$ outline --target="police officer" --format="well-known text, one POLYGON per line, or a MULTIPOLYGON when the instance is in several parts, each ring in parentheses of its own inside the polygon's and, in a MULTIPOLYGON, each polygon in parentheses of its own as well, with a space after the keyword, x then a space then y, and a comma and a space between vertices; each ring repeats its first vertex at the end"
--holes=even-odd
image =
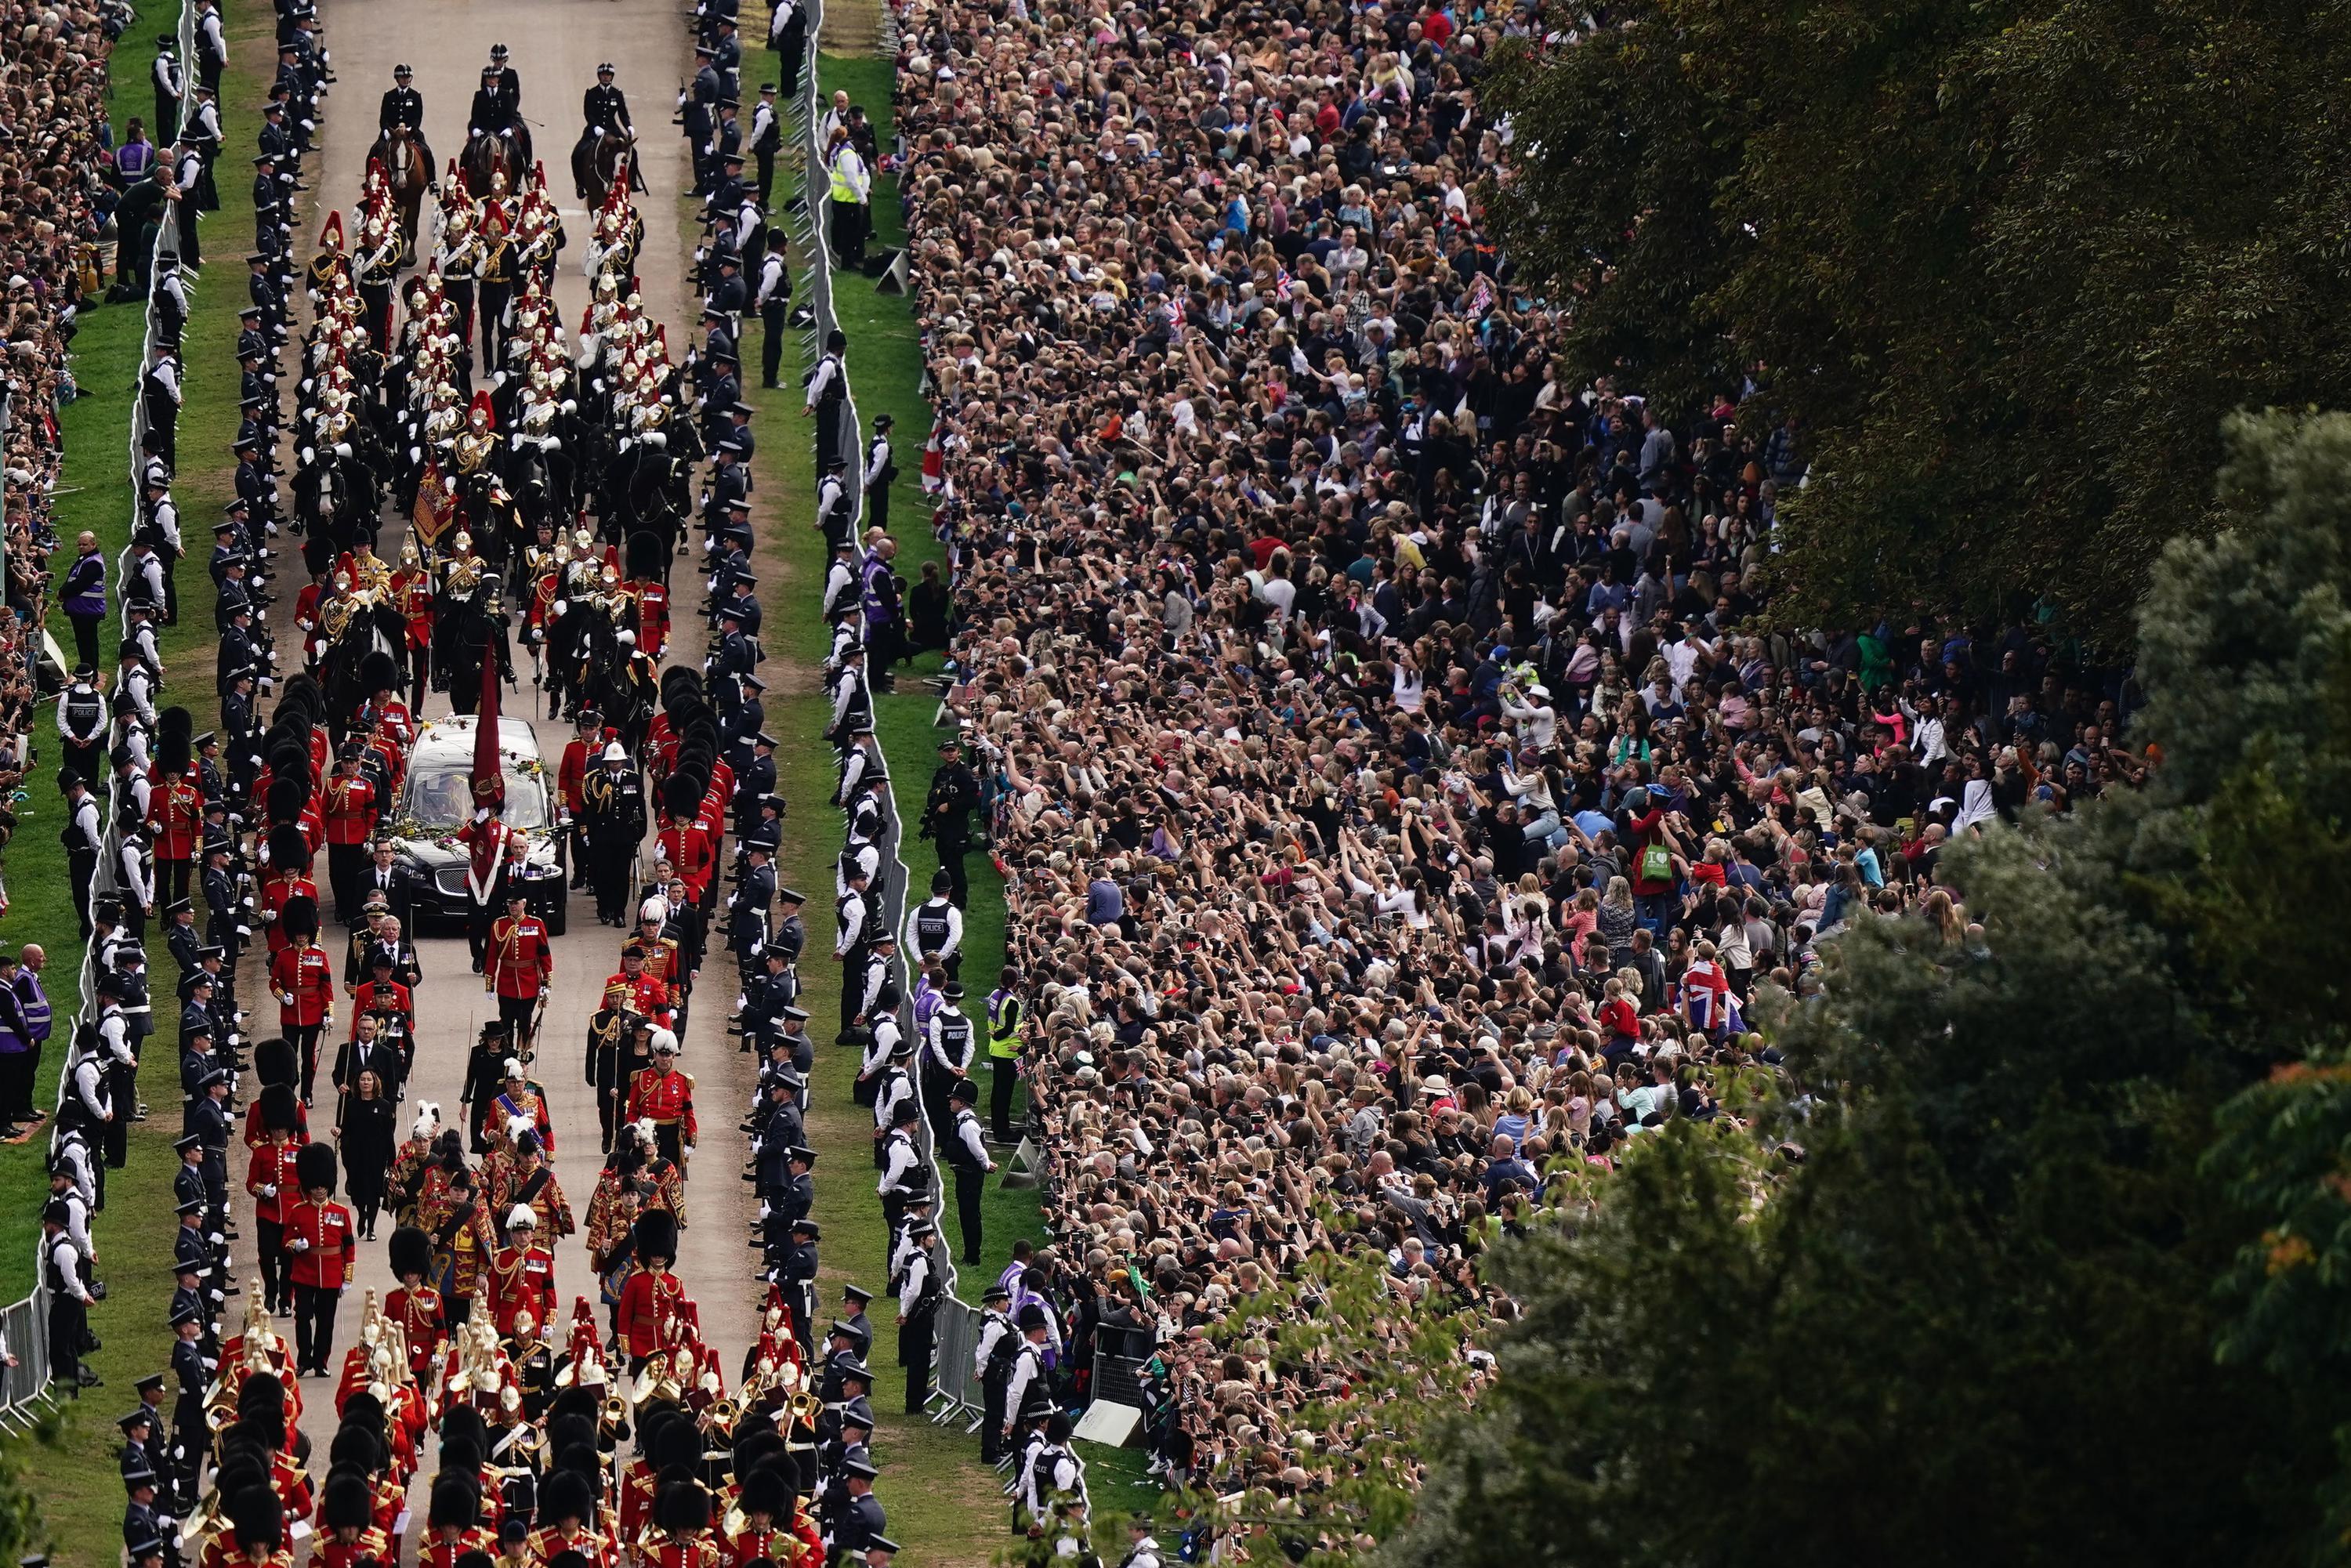
POLYGON ((948 873, 943 869, 934 873, 931 897, 910 912, 907 921, 908 938, 918 964, 926 967, 935 958, 950 978, 960 976, 960 948, 964 934, 963 912, 947 897, 952 884, 948 873))
POLYGON ((977 1098, 977 1086, 967 1079, 956 1081, 949 1094, 953 1116, 942 1137, 941 1148, 955 1175, 958 1227, 962 1242, 961 1262, 977 1266, 981 1258, 982 1221, 981 1205, 986 1176, 996 1170, 996 1163, 987 1155, 974 1107, 977 1098))
POLYGON ((949 737, 939 744, 940 760, 926 795, 921 837, 931 840, 938 852, 940 867, 949 879, 948 895, 959 909, 968 906, 968 881, 964 861, 970 845, 970 814, 979 804, 978 777, 963 758, 960 742, 949 737))
POLYGON ((1024 1004, 1019 990, 1022 980, 1019 968, 1008 967, 1002 971, 998 984, 987 999, 986 1015, 991 1072, 990 1131, 997 1143, 1008 1145, 1014 1141, 1011 1116, 1014 1092, 1018 1081, 1024 1004))
POLYGON ((844 360, 847 344, 845 333, 836 329, 828 333, 824 352, 807 388, 804 414, 819 418, 818 458, 820 468, 846 459, 846 432, 843 427, 847 391, 844 360))
POLYGON ((439 166, 424 134, 424 112, 422 95, 412 87, 413 70, 404 61, 393 67, 394 88, 384 91, 380 103, 378 152, 382 152, 388 145, 393 131, 405 128, 414 141, 430 185, 438 186, 434 175, 439 166))
POLYGON ((108 735, 109 725, 106 701, 97 686, 98 672, 95 660, 84 660, 75 669, 70 685, 58 699, 57 725, 61 745, 63 770, 85 780, 94 780, 101 775, 100 762, 108 735))
POLYGON ((871 528, 888 531, 889 489, 897 474, 890 434, 894 423, 893 416, 885 413, 875 415, 872 423, 873 431, 866 451, 862 485, 866 506, 866 521, 871 528))
POLYGON ((983 1416, 981 1426, 983 1464, 994 1467, 1003 1455, 1006 1387, 1022 1339, 1008 1312, 1009 1291, 1000 1284, 992 1284, 983 1292, 981 1323, 974 1348, 973 1374, 983 1393, 983 1416))
POLYGON ((920 1087, 929 1125, 942 1134, 952 1119, 951 1093, 957 1085, 967 1083, 977 1055, 977 1031, 972 1020, 960 1010, 965 990, 958 981, 947 981, 939 988, 940 1004, 920 1026, 923 1046, 920 1062, 920 1087))
POLYGON ((921 1415, 929 1398, 937 1309, 945 1291, 944 1268, 934 1257, 938 1239, 935 1222, 918 1218, 908 1231, 912 1252, 902 1277, 898 1293, 898 1359, 905 1370, 905 1410, 908 1415, 921 1415))
POLYGON ((81 1364, 80 1357, 88 1344, 88 1310, 95 1301, 88 1272, 88 1260, 66 1232, 69 1218, 68 1204, 61 1198, 51 1198, 42 1210, 44 1276, 49 1294, 48 1344, 52 1381, 74 1389, 103 1386, 96 1373, 81 1364))

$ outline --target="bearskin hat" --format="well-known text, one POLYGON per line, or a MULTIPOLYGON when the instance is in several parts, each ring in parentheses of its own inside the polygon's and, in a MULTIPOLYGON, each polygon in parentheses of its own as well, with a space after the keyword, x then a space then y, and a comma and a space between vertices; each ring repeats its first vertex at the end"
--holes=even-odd
POLYGON ((371 1497, 367 1477, 355 1468, 337 1468, 329 1473, 321 1498, 322 1522, 329 1530, 347 1528, 364 1528, 370 1524, 371 1517, 371 1497))
POLYGON ((565 1520, 589 1521, 594 1516, 595 1501, 585 1480, 576 1472, 558 1469, 547 1478, 538 1493, 538 1518, 542 1524, 549 1524, 565 1520))
POLYGON ((687 1534, 708 1529, 711 1511, 709 1494, 700 1483, 690 1477, 671 1481, 660 1487, 655 1499, 654 1521, 663 1529, 675 1534, 687 1534))
POLYGON ((269 1131, 292 1131, 300 1125, 300 1108, 291 1084, 275 1082, 265 1085, 257 1100, 263 1126, 269 1131))
POLYGON ((162 710, 158 717, 158 734, 162 737, 177 737, 185 740, 193 735, 193 717, 185 706, 172 706, 162 710))
POLYGON ((334 1148, 322 1143, 313 1143, 301 1146, 297 1155, 297 1174, 305 1193, 318 1187, 331 1193, 336 1188, 337 1157, 334 1148))
POLYGON ((316 937, 319 929, 319 915, 317 901, 307 894, 298 894, 287 901, 280 910, 280 923, 289 938, 316 937))
POLYGON ((379 649, 370 653, 360 663, 360 687, 370 695, 384 691, 398 691, 402 685, 398 668, 391 655, 379 649))
POLYGON ((244 1548, 274 1551, 282 1544, 285 1522, 282 1506, 275 1492, 266 1485, 246 1487, 229 1497, 226 1509, 237 1543, 244 1548))
POLYGON ((404 1225, 397 1227, 389 1243, 390 1266, 395 1278, 404 1280, 413 1275, 421 1277, 431 1272, 431 1239, 419 1228, 404 1225))
POLYGON ((479 1514, 480 1500, 475 1483, 466 1476, 444 1473, 435 1479, 431 1491, 428 1520, 429 1526, 437 1529, 445 1525, 468 1530, 475 1524, 479 1514))
POLYGON ((307 869, 311 860, 309 845, 299 828, 288 821, 272 827, 267 837, 267 847, 272 869, 280 872, 291 871, 298 873, 307 869))
MULTIPOLYGON (((266 808, 268 820, 274 824, 282 826, 298 823, 308 801, 310 793, 306 758, 302 773, 298 776, 281 773, 273 778, 266 792, 266 808)), ((308 854, 294 855, 290 862, 279 862, 277 850, 277 835, 273 830, 271 845, 273 863, 308 864, 308 854)))
POLYGON ((186 774, 193 765, 193 749, 188 736, 165 733, 159 737, 156 753, 156 771, 160 774, 186 774))
POLYGON ((351 1421, 347 1402, 343 1425, 338 1428, 329 1447, 329 1466, 337 1469, 349 1469, 371 1475, 382 1463, 382 1447, 377 1432, 365 1424, 351 1421))
POLYGON ((647 1210, 637 1217, 632 1228, 635 1253, 640 1261, 657 1257, 670 1262, 676 1260, 676 1224, 674 1217, 664 1210, 647 1210))
POLYGON ((254 1048, 253 1069, 257 1081, 265 1086, 274 1084, 290 1085, 294 1082, 298 1061, 295 1047, 281 1037, 272 1037, 256 1042, 254 1048))

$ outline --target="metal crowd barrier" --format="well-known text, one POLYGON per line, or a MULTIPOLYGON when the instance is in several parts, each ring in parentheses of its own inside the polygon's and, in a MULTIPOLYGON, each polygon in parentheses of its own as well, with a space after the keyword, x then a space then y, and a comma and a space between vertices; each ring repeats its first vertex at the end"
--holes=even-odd
POLYGON ((974 1373, 973 1361, 984 1316, 979 1310, 952 1296, 944 1299, 937 1312, 934 1367, 935 1408, 931 1414, 935 1425, 959 1420, 967 1421, 967 1431, 977 1430, 984 1413, 983 1391, 974 1373))
MULTIPOLYGON (((53 1396, 47 1329, 49 1309, 44 1243, 36 1237, 32 1294, 0 1310, 0 1336, 16 1364, 0 1364, 0 1427, 27 1427, 53 1396)), ((162 325, 152 286, 157 266, 178 256, 178 225, 167 209, 150 257, 150 281, 139 369, 132 386, 128 447, 133 512, 131 524, 134 538, 141 522, 143 444, 148 431, 142 386, 162 325)), ((48 1124, 51 1155, 57 1146, 57 1112, 69 1095, 75 1044, 85 1023, 94 1022, 98 1012, 95 946, 85 943, 78 970, 72 1007, 63 996, 52 996, 52 1044, 59 1042, 57 1081, 48 1124)), ((102 843, 90 891, 92 900, 118 890, 121 839, 110 801, 101 811, 102 843)), ((177 23, 179 57, 193 70, 195 16, 193 0, 183 0, 177 23)), ((114 587, 120 601, 130 555, 128 545, 116 562, 114 587)), ((193 309, 194 287, 183 277, 193 309)))

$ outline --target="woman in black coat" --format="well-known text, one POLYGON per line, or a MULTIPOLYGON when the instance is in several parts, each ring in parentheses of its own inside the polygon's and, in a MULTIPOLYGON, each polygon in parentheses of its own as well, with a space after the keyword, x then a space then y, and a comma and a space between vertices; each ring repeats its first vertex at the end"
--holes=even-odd
POLYGON ((374 1239, 376 1217, 384 1200, 388 1175, 397 1143, 394 1125, 396 1108, 376 1071, 362 1071, 356 1084, 342 1095, 338 1111, 338 1133, 347 1195, 353 1207, 360 1239, 374 1239))

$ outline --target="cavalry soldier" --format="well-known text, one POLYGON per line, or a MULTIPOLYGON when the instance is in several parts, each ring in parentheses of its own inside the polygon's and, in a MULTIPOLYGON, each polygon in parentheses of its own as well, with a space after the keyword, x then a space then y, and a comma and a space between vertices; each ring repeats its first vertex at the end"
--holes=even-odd
POLYGON ((655 1030, 652 1040, 653 1068, 638 1074, 630 1090, 628 1114, 632 1121, 651 1121, 657 1152, 683 1168, 689 1165, 698 1132, 693 1099, 694 1078, 675 1069, 676 1037, 667 1030, 655 1030))
POLYGON ((533 1048, 538 1008, 553 971, 552 947, 545 925, 528 912, 528 894, 519 884, 507 888, 506 902, 507 914, 492 926, 485 970, 485 987, 498 996, 500 1019, 515 1056, 527 1057, 533 1048))

